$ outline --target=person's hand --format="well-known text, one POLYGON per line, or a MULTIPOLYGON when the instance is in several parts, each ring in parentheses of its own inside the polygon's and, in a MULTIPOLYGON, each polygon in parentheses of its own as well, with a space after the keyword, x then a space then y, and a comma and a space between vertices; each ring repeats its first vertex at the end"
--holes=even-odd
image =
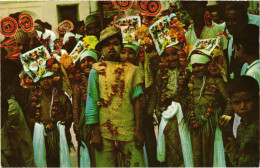
POLYGON ((136 131, 135 134, 135 143, 137 148, 140 149, 143 147, 144 143, 144 137, 142 132, 140 131, 136 131))
POLYGON ((226 115, 222 115, 219 120, 219 125, 222 126, 227 126, 231 118, 231 116, 226 115))

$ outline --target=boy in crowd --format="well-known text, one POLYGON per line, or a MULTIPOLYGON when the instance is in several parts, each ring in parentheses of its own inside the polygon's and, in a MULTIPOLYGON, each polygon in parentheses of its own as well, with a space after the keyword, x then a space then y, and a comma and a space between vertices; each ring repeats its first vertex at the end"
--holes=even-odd
POLYGON ((241 123, 238 128, 238 133, 237 138, 234 138, 232 133, 231 124, 222 129, 224 142, 226 143, 225 150, 230 160, 234 167, 259 167, 259 94, 258 96, 259 91, 259 87, 256 80, 249 76, 242 76, 232 81, 229 87, 229 94, 231 98, 231 106, 235 113, 241 117, 241 123))

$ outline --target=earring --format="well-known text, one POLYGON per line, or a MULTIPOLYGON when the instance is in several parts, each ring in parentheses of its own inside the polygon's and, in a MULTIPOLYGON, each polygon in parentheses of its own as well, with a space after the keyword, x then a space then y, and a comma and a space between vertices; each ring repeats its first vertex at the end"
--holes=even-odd
POLYGON ((211 14, 207 11, 204 16, 204 20, 205 24, 208 28, 212 27, 212 19, 211 14))

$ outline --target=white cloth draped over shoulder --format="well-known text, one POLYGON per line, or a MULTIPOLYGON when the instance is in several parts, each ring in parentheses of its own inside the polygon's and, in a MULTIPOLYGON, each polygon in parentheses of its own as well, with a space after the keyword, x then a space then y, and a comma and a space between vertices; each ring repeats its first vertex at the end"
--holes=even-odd
POLYGON ((181 142, 182 149, 184 162, 185 167, 193 167, 193 156, 191 142, 190 138, 190 134, 187 127, 184 122, 181 122, 183 118, 183 116, 182 109, 180 104, 176 102, 172 102, 172 103, 168 108, 167 110, 162 113, 162 117, 161 122, 159 126, 158 142, 157 147, 157 157, 158 161, 163 162, 165 161, 165 139, 164 132, 163 132, 169 120, 175 116, 176 115, 178 121, 179 127, 179 131, 181 142))

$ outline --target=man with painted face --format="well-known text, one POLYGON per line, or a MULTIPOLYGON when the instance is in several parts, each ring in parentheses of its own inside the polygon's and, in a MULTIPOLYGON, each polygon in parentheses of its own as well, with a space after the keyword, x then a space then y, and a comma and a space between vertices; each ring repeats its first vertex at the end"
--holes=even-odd
POLYGON ((142 79, 138 67, 128 63, 124 63, 120 62, 120 55, 122 47, 121 39, 122 41, 121 31, 116 29, 113 27, 109 27, 101 32, 100 41, 96 46, 96 50, 101 51, 103 55, 104 61, 94 64, 89 76, 86 112, 86 123, 92 125, 93 125, 93 133, 92 144, 96 148, 95 152, 96 164, 97 167, 111 167, 126 166, 135 167, 144 166, 144 158, 142 150, 143 142, 143 138, 141 124, 141 108, 140 97, 143 93, 142 86, 141 87, 142 79), (122 161, 118 160, 119 153, 122 157, 122 161))
MULTIPOLYGON (((212 57, 194 50, 191 54, 190 59, 190 63, 192 67, 192 74, 189 80, 189 97, 186 106, 188 107, 187 112, 184 117, 184 121, 186 122, 188 127, 190 131, 191 142, 192 146, 193 158, 194 167, 210 167, 215 166, 219 163, 215 160, 213 166, 213 158, 221 154, 217 154, 216 150, 221 148, 215 144, 216 139, 223 144, 222 137, 223 136, 219 135, 218 122, 219 120, 220 125, 224 125, 228 123, 231 118, 231 110, 230 99, 227 90, 226 84, 222 78, 214 73, 218 71, 211 71, 215 68, 212 68, 212 57)), ((224 149, 222 149, 222 153, 224 157, 224 149)), ((220 158, 219 161, 223 161, 220 158)))
MULTIPOLYGON (((76 133, 76 138, 79 143, 77 144, 82 144, 82 141, 87 145, 90 156, 91 162, 91 166, 95 166, 94 153, 90 145, 91 135, 91 130, 85 123, 86 100, 87 96, 87 92, 88 80, 89 74, 92 68, 92 65, 98 61, 97 59, 97 55, 96 51, 92 50, 88 51, 88 49, 85 49, 79 56, 79 61, 77 65, 80 70, 81 74, 80 73, 80 78, 75 79, 74 83, 73 84, 73 94, 72 99, 73 109, 74 129, 75 135, 76 133)), ((80 158, 80 153, 78 153, 78 158, 80 158)), ((81 166, 80 163, 79 161, 79 166, 81 166)), ((80 145, 77 146, 80 147, 80 145)))

